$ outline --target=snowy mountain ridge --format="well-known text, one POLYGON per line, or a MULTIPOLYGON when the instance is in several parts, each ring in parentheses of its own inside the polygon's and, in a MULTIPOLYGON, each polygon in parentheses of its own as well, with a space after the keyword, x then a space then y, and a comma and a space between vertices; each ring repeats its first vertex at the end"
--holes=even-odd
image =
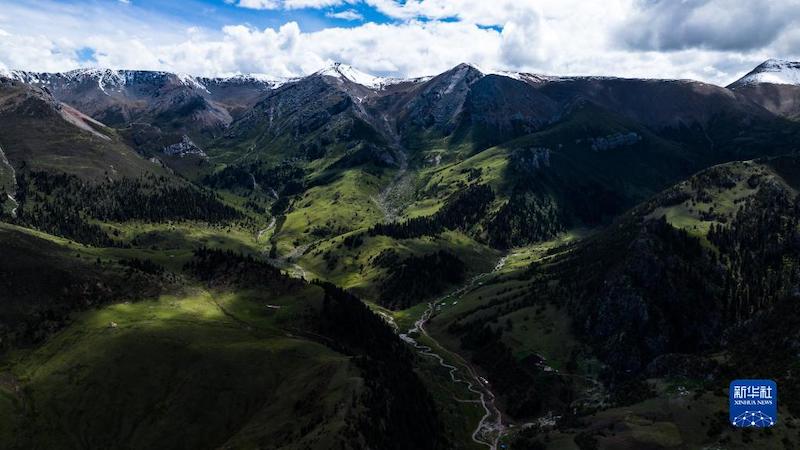
MULTIPOLYGON (((107 89, 118 90, 133 81, 154 80, 160 78, 171 78, 178 84, 208 92, 207 85, 240 84, 249 83, 262 84, 265 88, 274 89, 301 80, 307 77, 279 77, 261 73, 238 74, 211 77, 161 71, 123 70, 95 68, 86 68, 57 73, 34 72, 8 69, 0 62, 0 78, 8 78, 27 83, 47 86, 57 79, 62 83, 96 82, 103 93, 107 89)), ((307 76, 325 76, 349 82, 377 91, 402 83, 421 83, 431 80, 435 76, 428 76, 412 78, 374 76, 343 63, 335 62, 307 76)), ((800 62, 795 62, 770 58, 727 88, 734 89, 741 86, 760 84, 800 85, 800 62)), ((620 77, 602 76, 562 76, 489 69, 470 63, 461 63, 456 68, 471 68, 485 76, 492 75, 505 77, 531 84, 574 81, 579 80, 599 80, 616 79, 620 77)), ((642 79, 649 81, 693 81, 689 80, 642 79)))

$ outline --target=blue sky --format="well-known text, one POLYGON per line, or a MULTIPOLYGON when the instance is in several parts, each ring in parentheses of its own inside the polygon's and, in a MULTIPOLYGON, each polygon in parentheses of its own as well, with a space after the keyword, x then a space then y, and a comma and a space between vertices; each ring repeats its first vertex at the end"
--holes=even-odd
MULTIPOLYGON (((351 27, 358 26, 365 21, 383 23, 392 21, 392 19, 363 3, 317 8, 281 9, 272 10, 245 8, 220 0, 193 0, 171 1, 149 0, 131 0, 128 4, 117 0, 93 0, 94 3, 119 3, 123 6, 136 10, 156 12, 187 24, 206 27, 210 29, 218 29, 226 25, 246 23, 258 28, 277 27, 287 22, 296 21, 304 31, 311 32, 330 27, 351 27), (344 20, 330 17, 330 13, 344 12, 352 10, 363 16, 363 20, 344 20)), ((81 4, 87 1, 72 0, 71 3, 81 4)))
POLYGON ((465 61, 488 69, 523 71, 555 75, 608 75, 633 77, 692 78, 719 84, 729 83, 767 58, 800 59, 800 0, 512 0, 195 0, 173 1, 145 0, 0 0, 0 68, 39 71, 60 71, 92 66, 184 72, 199 75, 221 75, 254 72, 280 77, 305 75, 338 60, 375 75, 418 76, 438 73, 465 61))

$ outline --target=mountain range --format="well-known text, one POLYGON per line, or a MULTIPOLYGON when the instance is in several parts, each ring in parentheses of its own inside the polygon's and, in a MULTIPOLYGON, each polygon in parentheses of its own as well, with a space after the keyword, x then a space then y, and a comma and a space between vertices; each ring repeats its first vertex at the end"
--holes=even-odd
POLYGON ((83 69, 62 73, 0 71, 0 350, 0 448, 495 448, 791 448, 798 440, 794 419, 800 412, 795 319, 800 263, 797 192, 800 161, 800 63, 770 59, 726 88, 697 81, 549 75, 485 70, 466 63, 434 76, 409 79, 375 77, 339 62, 308 76, 288 79, 255 74, 213 79, 165 72, 83 69), (741 433, 726 426, 723 395, 731 378, 778 379, 782 390, 782 423, 770 433, 741 433), (769 339, 784 332, 759 366, 747 360, 754 343, 735 339, 741 334, 769 339))

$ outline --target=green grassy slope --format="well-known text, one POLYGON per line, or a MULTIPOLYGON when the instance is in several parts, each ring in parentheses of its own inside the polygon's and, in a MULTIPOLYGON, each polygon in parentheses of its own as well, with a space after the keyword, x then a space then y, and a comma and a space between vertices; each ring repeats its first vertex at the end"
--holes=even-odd
MULTIPOLYGON (((443 249, 451 252, 466 264, 469 275, 485 272, 491 269, 494 260, 498 258, 500 253, 478 243, 461 233, 453 232, 446 232, 436 237, 423 237, 412 239, 395 239, 385 236, 364 237, 361 245, 349 246, 343 242, 347 236, 322 241, 310 247, 299 262, 309 273, 325 278, 338 285, 351 290, 366 299, 374 301, 380 297, 382 282, 393 269, 376 264, 376 259, 383 251, 392 251, 402 258, 417 255, 431 254, 443 249)), ((435 296, 437 292, 431 292, 429 296, 435 296)))
POLYGON ((13 401, 16 430, 4 440, 3 448, 67 448, 88 447, 119 448, 214 448, 226 445, 246 447, 267 443, 285 448, 330 448, 351 407, 349 400, 362 383, 347 357, 306 339, 289 336, 277 325, 291 323, 307 304, 320 301, 320 291, 312 290, 276 298, 269 295, 196 292, 186 296, 166 296, 157 300, 114 305, 80 315, 72 325, 35 351, 15 354, 7 373, 25 388, 13 401), (281 309, 267 308, 266 302, 281 309))
POLYGON ((3 256, 0 260, 0 334, 3 348, 39 342, 68 321, 70 312, 121 299, 144 298, 157 295, 172 284, 168 279, 138 271, 130 272, 115 259, 110 261, 104 254, 66 240, 15 226, 0 223, 0 246, 3 250, 3 256))
POLYGON ((195 265, 186 266, 173 259, 203 242, 227 250, 238 248, 218 239, 227 233, 175 225, 164 231, 153 225, 123 228, 131 236, 138 236, 142 227, 150 235, 162 232, 173 246, 148 249, 97 249, 11 225, 1 225, 0 242, 10 259, 4 259, 0 315, 5 350, 0 357, 0 448, 265 448, 334 448, 342 445, 403 447, 405 441, 428 449, 444 444, 433 426, 437 418, 412 370, 403 343, 356 299, 339 299, 326 288, 290 280, 264 264, 232 253, 205 251, 220 261, 202 262, 196 255, 187 259, 195 265), (381 408, 382 402, 394 402, 401 410, 418 412, 400 420, 381 408), (166 273, 157 266, 125 264, 133 258, 159 263, 158 251, 168 264, 166 273), (412 439, 404 426, 429 430, 412 439), (19 331, 13 326, 20 316, 30 323, 19 331), (369 420, 379 424, 379 433, 363 425, 369 420), (365 345, 362 334, 370 335, 371 343, 365 345), (43 271, 51 275, 44 280, 38 275, 43 271))
POLYGON ((783 448, 798 439, 793 427, 800 410, 794 400, 796 388, 792 375, 796 365, 790 355, 795 344, 794 318, 797 252, 789 237, 799 232, 796 205, 798 164, 796 155, 725 164, 704 171, 658 195, 623 216, 613 226, 577 241, 568 237, 548 243, 511 251, 504 268, 466 291, 439 304, 427 330, 448 348, 470 356, 499 394, 510 420, 529 425, 510 432, 504 440, 514 448, 690 448, 720 445, 729 448, 783 448), (787 392, 782 410, 783 425, 768 433, 732 431, 727 425, 725 403, 727 382, 736 377, 778 377, 787 392), (784 343, 764 353, 765 368, 751 362, 754 343, 726 344, 719 339, 727 330, 759 336, 785 336, 784 343), (550 410, 561 416, 555 427, 540 420, 550 410), (526 389, 538 403, 527 404, 526 389))

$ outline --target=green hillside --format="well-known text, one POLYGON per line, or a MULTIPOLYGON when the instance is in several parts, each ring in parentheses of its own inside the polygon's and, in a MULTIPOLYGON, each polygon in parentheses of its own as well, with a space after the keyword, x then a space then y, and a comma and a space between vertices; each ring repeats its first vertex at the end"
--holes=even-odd
POLYGON ((437 435, 432 399, 412 371, 410 356, 390 329, 356 299, 330 286, 314 286, 290 279, 269 266, 228 251, 198 249, 178 272, 167 271, 150 260, 117 259, 121 253, 85 247, 45 235, 5 225, 0 236, 4 249, 12 250, 13 264, 3 258, 3 344, 15 343, 0 362, 3 383, 0 387, 0 440, 4 448, 146 447, 181 448, 255 447, 267 444, 290 448, 329 448, 343 442, 386 448, 437 448, 445 442, 437 435), (388 401, 416 414, 398 418, 393 411, 382 409, 388 401), (37 283, 35 271, 49 271, 48 284, 37 283), (363 426, 364 421, 384 424, 379 434, 363 426), (23 328, 14 318, 20 315, 29 321, 23 328), (429 430, 414 439, 409 431, 429 430), (163 426, 174 430, 168 438, 162 434, 163 426), (363 335, 370 335, 371 344, 364 344, 363 335))

